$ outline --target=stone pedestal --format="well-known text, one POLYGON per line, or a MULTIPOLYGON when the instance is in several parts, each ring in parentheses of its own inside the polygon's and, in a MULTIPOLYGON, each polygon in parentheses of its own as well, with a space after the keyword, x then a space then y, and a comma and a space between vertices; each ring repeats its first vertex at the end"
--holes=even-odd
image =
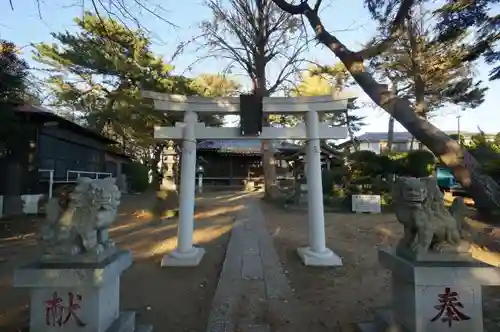
POLYGON ((363 332, 479 332, 484 331, 483 324, 482 301, 482 286, 500 285, 500 269, 477 261, 470 260, 464 261, 418 262, 396 255, 395 251, 389 250, 379 250, 379 261, 383 266, 391 271, 392 304, 390 309, 378 313, 373 323, 359 324, 359 330, 363 332))
POLYGON ((55 331, 64 332, 149 332, 153 329, 148 326, 135 326, 135 312, 119 312, 120 286, 120 274, 132 264, 131 254, 127 251, 121 251, 116 253, 99 263, 70 263, 56 262, 52 263, 44 262, 31 264, 16 270, 14 276, 14 287, 30 288, 30 332, 50 332, 55 331))

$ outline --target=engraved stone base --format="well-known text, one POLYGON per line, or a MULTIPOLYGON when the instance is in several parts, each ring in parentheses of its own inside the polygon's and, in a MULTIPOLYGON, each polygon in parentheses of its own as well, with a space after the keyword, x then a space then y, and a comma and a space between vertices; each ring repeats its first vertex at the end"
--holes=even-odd
POLYGON ((193 267, 199 265, 206 251, 202 248, 197 247, 193 247, 191 251, 187 253, 181 253, 176 250, 169 254, 164 256, 161 262, 161 267, 165 267, 169 266, 176 267, 174 266, 181 267, 193 267))
POLYGON ((131 253, 126 251, 116 253, 100 263, 50 263, 42 262, 31 264, 16 270, 14 274, 14 287, 30 288, 31 297, 30 306, 30 332, 51 332, 55 331, 68 332, 77 330, 83 332, 135 332, 135 314, 126 312, 119 314, 120 274, 132 264, 131 253))
POLYGON ((317 253, 313 251, 309 247, 297 248, 298 255, 306 266, 342 266, 342 259, 331 250, 327 248, 324 253, 317 253))
MULTIPOLYGON (((357 331, 360 332, 411 332, 399 324, 398 324, 391 311, 389 310, 381 310, 376 314, 374 322, 368 323, 361 323, 357 324, 357 331)), ((442 331, 448 331, 449 327, 448 325, 444 325, 442 331)), ((483 332, 487 332, 485 329, 483 332)))
POLYGON ((116 254, 118 251, 117 247, 114 246, 107 249, 98 255, 89 253, 89 254, 78 255, 74 256, 63 255, 49 254, 42 254, 42 262, 47 263, 65 263, 69 264, 78 263, 98 263, 102 262, 116 254))
POLYGON ((421 262, 415 262, 399 256, 392 250, 379 250, 379 263, 392 272, 391 282, 392 290, 392 303, 390 311, 380 312, 372 324, 363 324, 359 326, 360 331, 389 332, 440 332, 445 330, 451 332, 462 332, 483 331, 482 298, 481 286, 500 285, 500 269, 477 261, 421 262))

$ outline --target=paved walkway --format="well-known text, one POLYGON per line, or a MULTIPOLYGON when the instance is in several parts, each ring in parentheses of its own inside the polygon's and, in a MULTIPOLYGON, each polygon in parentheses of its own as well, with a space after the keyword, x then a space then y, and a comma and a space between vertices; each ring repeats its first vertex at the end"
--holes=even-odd
POLYGON ((282 268, 271 238, 265 227, 258 199, 254 198, 248 198, 243 202, 247 208, 238 213, 232 232, 218 286, 215 294, 207 328, 207 332, 259 332, 304 331, 298 310, 298 306, 282 268))

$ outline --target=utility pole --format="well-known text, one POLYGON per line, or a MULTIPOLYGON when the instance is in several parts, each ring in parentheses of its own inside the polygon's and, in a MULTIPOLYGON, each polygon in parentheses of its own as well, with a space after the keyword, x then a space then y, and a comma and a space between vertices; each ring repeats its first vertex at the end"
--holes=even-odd
POLYGON ((457 115, 456 117, 457 119, 457 132, 458 140, 460 147, 462 144, 461 134, 460 121, 461 115, 457 115))

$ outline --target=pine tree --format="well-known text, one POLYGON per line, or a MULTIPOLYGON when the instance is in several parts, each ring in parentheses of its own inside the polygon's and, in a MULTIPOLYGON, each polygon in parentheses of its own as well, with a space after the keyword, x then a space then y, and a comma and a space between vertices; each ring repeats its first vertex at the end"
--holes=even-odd
POLYGON ((499 48, 500 40, 500 16, 497 10, 500 0, 465 0, 459 1, 451 0, 447 0, 444 5, 437 10, 439 21, 437 26, 439 33, 435 42, 445 42, 473 32, 473 40, 469 46, 468 53, 463 56, 463 60, 468 62, 473 61, 484 55, 485 62, 493 66, 490 75, 490 80, 500 79, 500 52, 499 48))

